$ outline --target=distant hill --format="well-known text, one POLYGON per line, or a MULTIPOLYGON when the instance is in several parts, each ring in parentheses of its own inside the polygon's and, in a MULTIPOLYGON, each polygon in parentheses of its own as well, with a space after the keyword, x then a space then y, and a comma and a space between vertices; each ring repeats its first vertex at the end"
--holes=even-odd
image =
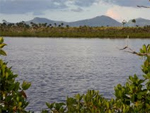
MULTIPOLYGON (((32 22, 37 24, 41 23, 45 23, 50 24, 53 26, 57 25, 57 26, 62 24, 63 22, 63 26, 64 26, 68 25, 74 27, 84 26, 84 25, 93 27, 102 26, 114 26, 114 27, 118 26, 122 26, 122 23, 117 21, 114 19, 108 16, 107 16, 101 15, 103 16, 98 16, 93 18, 81 20, 72 22, 59 21, 51 20, 50 19, 37 17, 29 21, 27 21, 24 23, 30 24, 32 22)), ((125 25, 126 26, 132 27, 133 26, 145 26, 150 25, 150 20, 142 18, 135 18, 136 22, 134 23, 133 24, 132 19, 128 21, 125 25)), ((8 24, 9 24, 9 22, 5 22, 8 24)))
POLYGON ((107 16, 101 15, 103 16, 98 16, 94 18, 82 20, 77 21, 73 22, 58 21, 50 20, 45 18, 41 18, 37 17, 32 20, 25 22, 29 24, 29 23, 33 22, 37 24, 40 23, 45 23, 54 25, 56 23, 58 25, 62 23, 65 25, 73 26, 75 27, 87 25, 85 26, 121 26, 122 24, 114 19, 111 18, 107 16))
POLYGON ((32 22, 37 24, 41 23, 45 23, 53 25, 56 23, 58 25, 62 23, 66 24, 65 23, 67 22, 61 21, 56 21, 45 18, 43 18, 37 17, 29 21, 26 21, 27 24, 30 24, 32 22))
POLYGON ((141 18, 134 19, 137 21, 134 23, 133 24, 132 20, 129 20, 126 26, 143 26, 150 25, 150 20, 142 18, 141 18))
POLYGON ((85 26, 83 25, 92 26, 122 26, 120 25, 122 24, 117 21, 107 16, 103 16, 105 15, 101 16, 98 16, 94 18, 82 20, 69 23, 70 26, 85 26))

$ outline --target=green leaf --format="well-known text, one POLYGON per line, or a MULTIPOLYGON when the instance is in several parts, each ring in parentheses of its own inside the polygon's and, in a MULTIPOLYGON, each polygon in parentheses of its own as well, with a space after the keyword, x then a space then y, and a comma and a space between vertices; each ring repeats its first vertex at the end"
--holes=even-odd
POLYGON ((0 44, 2 44, 4 40, 3 41, 3 37, 0 37, 0 44))
POLYGON ((78 100, 76 101, 81 101, 83 97, 83 95, 77 94, 76 96, 75 94, 75 98, 78 100))
POLYGON ((146 108, 150 110, 150 104, 146 103, 146 108))
POLYGON ((55 109, 58 111, 62 109, 60 108, 64 108, 62 107, 66 104, 62 103, 55 103, 55 109))
POLYGON ((0 49, 0 55, 7 56, 6 52, 4 50, 0 49))
POLYGON ((49 104, 51 103, 46 102, 47 107, 50 109, 52 109, 54 104, 49 104))
POLYGON ((143 53, 143 49, 140 49, 140 53, 143 53))
POLYGON ((42 110, 42 113, 49 113, 48 110, 42 110))
POLYGON ((22 86, 23 90, 27 90, 31 85, 31 83, 24 81, 23 80, 22 86))
POLYGON ((0 48, 2 48, 8 44, 2 43, 1 45, 0 43, 0 48))
POLYGON ((146 45, 144 43, 143 48, 143 52, 146 52, 146 45))

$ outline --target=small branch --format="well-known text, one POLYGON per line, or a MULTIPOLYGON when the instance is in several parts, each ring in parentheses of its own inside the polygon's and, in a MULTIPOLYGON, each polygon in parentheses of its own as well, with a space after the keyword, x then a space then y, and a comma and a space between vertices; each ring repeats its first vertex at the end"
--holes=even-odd
POLYGON ((127 46, 126 46, 121 49, 118 50, 126 50, 125 52, 126 52, 138 55, 139 56, 150 56, 150 53, 139 53, 133 50, 127 46), (127 50, 127 49, 128 49, 129 50, 127 50))
POLYGON ((137 7, 142 8, 150 8, 150 6, 147 6, 137 5, 137 7))
POLYGON ((119 49, 120 50, 124 50, 128 48, 128 46, 123 47, 125 48, 119 49))

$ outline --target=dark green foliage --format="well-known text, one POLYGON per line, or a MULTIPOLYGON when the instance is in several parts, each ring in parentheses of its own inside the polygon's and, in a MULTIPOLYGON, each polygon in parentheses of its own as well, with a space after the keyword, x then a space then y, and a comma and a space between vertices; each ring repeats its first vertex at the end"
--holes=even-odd
POLYGON ((134 19, 131 20, 133 21, 131 22, 136 23, 136 20, 134 19))
POLYGON ((6 56, 7 54, 5 52, 2 48, 5 46, 6 46, 6 44, 2 42, 4 41, 2 37, 0 37, 0 55, 2 55, 6 56))
MULTIPOLYGON (((0 113, 4 112, 5 113, 27 113, 27 111, 25 109, 28 104, 27 100, 26 100, 27 98, 26 93, 23 91, 26 90, 30 87, 31 84, 25 81, 24 81, 21 86, 20 82, 15 81, 15 78, 19 75, 13 74, 13 73, 11 69, 12 68, 7 67, 7 63, 5 63, 1 58, 0 61, 0 113)), ((2 49, 6 44, 3 43, 3 38, 0 38, 0 51, 1 49, 0 55, 6 55, 5 51, 2 50, 2 49)))

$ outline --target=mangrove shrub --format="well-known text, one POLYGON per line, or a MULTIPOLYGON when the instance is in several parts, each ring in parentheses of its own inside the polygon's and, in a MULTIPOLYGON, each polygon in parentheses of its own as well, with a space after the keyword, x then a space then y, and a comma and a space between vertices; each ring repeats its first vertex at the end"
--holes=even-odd
MULTIPOLYGON (((28 105, 27 96, 25 92, 30 86, 31 84, 25 81, 23 81, 22 85, 21 83, 15 80, 18 75, 13 73, 11 69, 11 68, 8 67, 6 62, 4 62, 1 58, 0 61, 0 113, 26 113, 27 111, 25 109, 27 106, 28 105)), ((5 50, 4 52, 3 47, 7 44, 3 43, 3 38, 0 37, 0 55, 6 55, 5 50)))

